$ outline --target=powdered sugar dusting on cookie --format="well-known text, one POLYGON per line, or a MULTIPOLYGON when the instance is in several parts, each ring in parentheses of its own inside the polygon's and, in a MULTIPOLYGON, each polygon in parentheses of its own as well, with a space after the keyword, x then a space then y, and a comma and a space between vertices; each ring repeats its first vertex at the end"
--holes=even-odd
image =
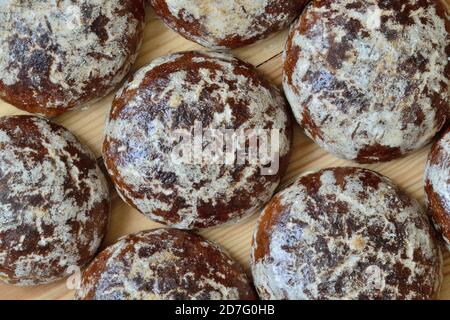
POLYGON ((425 188, 427 199, 428 207, 431 213, 436 227, 441 233, 449 248, 450 248, 450 130, 448 130, 434 145, 428 160, 425 172, 425 188))
POLYGON ((448 108, 449 63, 448 59, 450 26, 443 6, 437 1, 426 1, 410 0, 402 2, 338 0, 312 2, 303 13, 298 23, 292 28, 284 56, 285 63, 283 86, 297 120, 304 128, 307 134, 328 151, 340 157, 365 162, 386 161, 418 149, 428 143, 444 124, 448 108))
POLYGON ((46 108, 50 114, 54 114, 59 110, 74 108, 103 97, 119 84, 128 72, 136 57, 144 25, 144 9, 142 1, 96 0, 75 2, 66 0, 60 1, 47 0, 31 1, 3 0, 0 9, 0 84, 0 96, 17 106, 29 111, 35 111, 46 114, 46 108))
POLYGON ((172 152, 179 142, 179 137, 173 133, 180 129, 192 130, 197 120, 204 128, 240 129, 271 128, 280 130, 280 146, 279 155, 283 163, 289 154, 291 134, 290 120, 284 100, 278 89, 264 80, 247 65, 226 54, 189 52, 168 56, 157 60, 137 73, 116 97, 106 127, 104 151, 106 165, 121 195, 150 218, 182 228, 205 227, 240 218, 253 211, 269 200, 279 182, 280 172, 272 176, 261 176, 261 165, 255 164, 228 166, 221 163, 181 164, 173 160, 172 152))
MULTIPOLYGON (((170 11, 173 16, 180 17, 192 22, 200 20, 207 31, 211 40, 205 40, 196 36, 195 40, 201 43, 215 42, 213 39, 222 39, 230 35, 238 35, 247 38, 255 37, 262 32, 258 27, 254 27, 255 18, 265 14, 269 0, 250 1, 246 0, 229 0, 221 1, 195 0, 187 2, 182 0, 166 0, 167 4, 170 11)), ((269 21, 272 19, 280 24, 286 24, 286 14, 281 14, 278 16, 269 14, 264 18, 269 21)))
POLYGON ((265 299, 431 299, 440 290, 442 254, 432 235, 432 229, 426 215, 417 202, 402 193, 387 179, 371 171, 354 168, 327 169, 301 177, 290 186, 275 196, 263 211, 255 235, 252 253, 252 267, 255 284, 261 297, 265 299))
POLYGON ((306 1, 292 0, 195 0, 188 1, 177 0, 152 0, 151 2, 156 11, 169 26, 192 40, 206 47, 213 48, 219 48, 236 47, 253 42, 266 36, 271 33, 282 29, 295 19, 306 1))
POLYGON ((238 265, 218 246, 192 233, 173 229, 158 229, 127 236, 105 250, 98 256, 84 273, 81 287, 76 294, 77 299, 117 299, 140 300, 165 300, 176 299, 203 300, 207 299, 218 300, 254 299, 255 295, 249 281, 238 265))
POLYGON ((28 285, 51 282, 64 276, 67 269, 74 266, 82 267, 95 253, 103 238, 109 214, 109 192, 107 182, 91 153, 69 132, 63 128, 40 118, 24 116, 0 118, 0 187, 3 191, 0 201, 1 212, 0 217, 0 270, 3 274, 0 279, 9 283, 28 285))

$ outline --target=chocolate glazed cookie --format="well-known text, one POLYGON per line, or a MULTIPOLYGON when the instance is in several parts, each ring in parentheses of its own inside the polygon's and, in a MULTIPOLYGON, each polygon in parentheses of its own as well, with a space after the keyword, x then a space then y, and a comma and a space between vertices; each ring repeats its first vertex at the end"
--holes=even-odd
POLYGON ((257 298, 254 289, 239 265, 235 262, 218 246, 191 232, 174 229, 156 229, 126 236, 100 253, 97 257, 85 271, 82 278, 81 287, 76 293, 76 299, 82 300, 251 300, 257 298))
POLYGON ((237 48, 253 43, 288 26, 300 13, 307 0, 192 0, 188 1, 180 0, 149 0, 155 11, 168 26, 188 39, 196 42, 203 46, 211 48, 237 48))
POLYGON ((47 0, 3 0, 0 7, 0 98, 23 110, 49 116, 54 116, 74 108, 88 105, 105 96, 120 83, 127 74, 136 58, 143 34, 145 13, 143 0, 85 0, 77 1, 63 0, 59 1, 47 0))
POLYGON ((429 156, 425 176, 425 188, 427 199, 428 208, 432 216, 435 227, 441 232, 449 250, 450 248, 450 127, 443 135, 440 140, 435 143, 429 156))
POLYGON ((38 117, 28 116, 11 116, 0 118, 0 280, 16 285, 32 285, 52 282, 83 266, 93 258, 106 232, 110 205, 108 185, 91 152, 63 127, 38 117))
POLYGON ((358 168, 332 168, 301 176, 291 185, 272 198, 262 213, 254 237, 252 253, 252 268, 255 285, 261 298, 268 299, 432 299, 439 291, 442 275, 442 257, 439 245, 435 242, 434 233, 428 217, 417 202, 396 188, 390 180, 372 171, 358 168))
POLYGON ((339 157, 365 163, 388 161, 416 150, 427 144, 443 126, 449 116, 449 104, 448 85, 450 77, 450 35, 450 23, 441 0, 414 0, 396 1, 374 0, 316 0, 309 4, 290 33, 284 55, 284 70, 283 83, 286 94, 297 120, 305 130, 306 134, 326 150, 339 157))
MULTIPOLYGON (((123 199, 153 220, 184 229, 209 227, 238 219, 254 211, 268 201, 279 183, 280 179, 288 164, 292 132, 292 125, 287 105, 279 90, 256 72, 253 67, 229 55, 216 53, 186 52, 169 55, 158 59, 136 73, 115 97, 106 125, 103 153, 106 166, 118 191, 123 199), (270 166, 278 162, 279 166, 270 173, 263 174, 265 159, 259 158, 250 163, 248 155, 244 161, 239 161, 237 152, 228 164, 202 154, 207 148, 226 153, 225 146, 206 139, 209 129, 226 129, 239 134, 253 129, 264 130, 268 133, 266 145, 273 155, 270 166), (188 152, 192 151, 192 161, 177 161, 174 156, 182 142, 188 145, 188 152), (180 130, 192 136, 191 143, 179 139, 180 130), (199 131, 204 136, 200 143, 200 150, 194 150, 199 131), (272 142, 272 128, 278 135, 278 143, 272 142)), ((244 135, 245 143, 233 143, 239 153, 248 151, 250 137, 244 135)))

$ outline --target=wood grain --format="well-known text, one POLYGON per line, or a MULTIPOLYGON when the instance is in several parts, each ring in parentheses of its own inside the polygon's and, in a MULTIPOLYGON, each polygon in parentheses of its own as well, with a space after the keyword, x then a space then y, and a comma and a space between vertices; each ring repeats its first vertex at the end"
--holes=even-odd
MULTIPOLYGON (((112 94, 87 110, 72 111, 53 119, 72 131, 100 157, 105 115, 109 108, 112 99, 112 94)), ((419 201, 423 205, 424 201, 423 182, 424 167, 430 147, 427 147, 405 158, 387 163, 363 166, 377 171, 389 177, 404 190, 419 201)), ((157 57, 168 53, 202 48, 197 45, 181 37, 164 26, 155 16, 152 11, 148 10, 144 42, 142 46, 135 70, 157 57)), ((355 166, 355 163, 335 158, 321 149, 304 135, 297 125, 295 132, 293 151, 289 167, 280 187, 284 186, 302 172, 335 166, 355 166)), ((255 65, 266 76, 279 86, 281 82, 281 55, 287 35, 287 29, 268 39, 251 46, 233 51, 236 56, 255 65)), ((204 236, 219 243, 249 271, 249 256, 251 239, 258 213, 236 224, 219 227, 199 232, 204 236)), ((113 200, 113 207, 110 228, 103 246, 110 244, 122 236, 129 233, 162 226, 151 221, 124 203, 116 195, 113 200)), ((0 285, 0 299, 72 299, 73 291, 67 289, 66 280, 62 280, 54 284, 25 288, 0 285)), ((444 274, 445 276, 439 299, 450 299, 450 253, 445 251, 444 274)), ((0 116, 14 114, 25 113, 5 103, 0 101, 0 116)))

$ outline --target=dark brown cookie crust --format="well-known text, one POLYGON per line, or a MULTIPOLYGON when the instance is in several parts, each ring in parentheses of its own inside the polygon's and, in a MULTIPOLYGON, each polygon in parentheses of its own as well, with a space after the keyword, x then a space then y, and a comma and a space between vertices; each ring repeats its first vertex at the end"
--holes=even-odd
POLYGON ((426 192, 428 208, 434 222, 436 229, 440 231, 446 243, 448 248, 450 248, 450 127, 434 145, 428 159, 425 176, 425 192, 426 192))
POLYGON ((76 293, 76 299, 91 300, 199 300, 251 300, 257 298, 254 289, 239 265, 235 262, 218 246, 191 232, 174 229, 156 229, 126 236, 100 253, 83 274, 81 287, 76 293))
POLYGON ((427 216, 417 202, 396 188, 390 180, 372 171, 358 168, 331 168, 299 177, 293 184, 276 195, 264 209, 255 233, 252 254, 252 269, 256 288, 262 299, 432 299, 439 291, 441 277, 441 255, 439 246, 435 241, 432 227, 427 216))
POLYGON ((307 0, 269 0, 263 1, 245 0, 241 1, 227 0, 221 1, 199 0, 186 1, 174 0, 149 0, 155 11, 169 27, 188 39, 210 48, 236 48, 251 44, 270 35, 286 27, 296 18, 303 8, 307 0))
POLYGON ((51 282, 67 275, 75 267, 81 268, 94 256, 106 232, 110 205, 108 185, 92 154, 65 128, 41 118, 30 116, 8 116, 0 119, 0 280, 16 285, 32 285, 51 282))
POLYGON ((44 0, 32 1, 6 0, 0 8, 0 53, 0 98, 23 110, 48 116, 56 116, 72 108, 88 106, 106 95, 119 84, 129 71, 136 57, 142 38, 145 19, 144 0, 133 0, 55 1, 44 0))
POLYGON ((116 96, 107 122, 103 152, 106 166, 119 193, 131 205, 154 220, 184 229, 209 227, 238 219, 254 211, 268 201, 279 183, 281 176, 287 167, 292 136, 292 124, 286 103, 279 90, 257 73, 253 67, 229 55, 219 53, 185 52, 166 56, 156 60, 136 73, 116 96), (272 175, 262 175, 260 166, 251 163, 229 165, 215 164, 176 164, 169 158, 177 142, 170 138, 177 129, 191 130, 199 120, 204 128, 249 129, 280 129, 279 171, 272 175))
POLYGON ((283 82, 286 94, 297 120, 305 130, 306 134, 328 151, 340 157, 366 163, 391 160, 419 149, 429 142, 442 127, 449 116, 448 84, 450 77, 450 63, 447 58, 450 54, 450 22, 446 16, 446 10, 440 0, 408 0, 404 1, 364 0, 315 0, 309 4, 291 31, 285 50, 283 82))

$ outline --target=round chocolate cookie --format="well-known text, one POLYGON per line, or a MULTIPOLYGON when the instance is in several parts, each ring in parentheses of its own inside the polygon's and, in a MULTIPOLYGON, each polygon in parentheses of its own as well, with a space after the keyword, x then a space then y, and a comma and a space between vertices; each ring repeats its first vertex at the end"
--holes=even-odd
POLYGON ((32 285, 52 282, 85 265, 95 254, 106 232, 110 205, 108 185, 104 176, 90 152, 65 128, 41 118, 30 116, 9 116, 0 119, 0 280, 10 284, 25 285, 32 285))
POLYGON ((429 156, 425 176, 425 189, 427 198, 428 208, 431 214, 436 229, 440 231, 449 249, 450 249, 450 127, 444 134, 440 140, 435 143, 429 156))
POLYGON ((63 0, 59 1, 47 0, 2 0, 0 7, 0 98, 23 110, 48 116, 54 116, 77 107, 85 107, 106 95, 119 84, 129 71, 137 56, 137 52, 141 42, 145 19, 144 0, 88 0, 75 1, 63 0))
POLYGON ((438 293, 442 277, 441 269, 442 257, 439 245, 435 242, 434 233, 430 221, 418 203, 396 188, 390 180, 372 171, 358 168, 331 168, 299 177, 294 183, 275 196, 264 209, 255 232, 252 253, 252 270, 256 288, 261 298, 268 299, 431 299, 438 293))
POLYGON ((442 2, 433 0, 386 1, 382 0, 316 0, 309 4, 291 31, 284 54, 284 70, 283 83, 285 92, 297 120, 305 130, 307 135, 329 152, 339 157, 365 163, 391 160, 417 150, 427 144, 443 126, 449 116, 449 97, 450 63, 448 59, 450 52, 450 23, 442 2))
POLYGON ((174 229, 156 229, 126 236, 113 245, 102 251, 85 271, 82 277, 81 287, 76 293, 76 299, 94 300, 248 300, 257 298, 254 289, 239 265, 235 262, 218 246, 191 232, 174 229))
POLYGON ((184 229, 210 227, 222 223, 236 220, 254 211, 268 201, 279 183, 280 179, 288 164, 292 132, 292 125, 285 100, 278 89, 258 74, 252 66, 228 55, 217 53, 185 52, 170 55, 157 59, 137 72, 115 97, 106 125, 103 153, 106 166, 118 191, 123 199, 153 220, 184 229), (258 138, 259 144, 258 154, 266 148, 268 157, 251 157, 250 145, 258 138))
POLYGON ((180 0, 149 0, 155 11, 169 27, 188 39, 196 42, 203 46, 211 48, 237 48, 253 43, 288 26, 300 13, 307 0, 192 0, 188 1, 180 0))

